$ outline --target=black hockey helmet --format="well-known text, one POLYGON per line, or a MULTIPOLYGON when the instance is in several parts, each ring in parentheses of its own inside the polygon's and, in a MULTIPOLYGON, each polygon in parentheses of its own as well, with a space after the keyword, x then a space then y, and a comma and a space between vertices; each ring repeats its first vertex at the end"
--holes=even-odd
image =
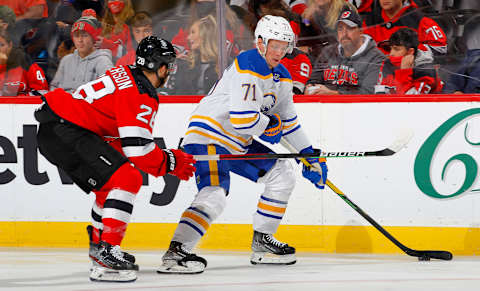
POLYGON ((153 36, 148 36, 141 41, 136 51, 136 60, 135 62, 136 66, 147 70, 155 72, 163 65, 167 65, 169 72, 173 73, 176 67, 175 62, 176 54, 172 45, 170 42, 164 39, 153 36))

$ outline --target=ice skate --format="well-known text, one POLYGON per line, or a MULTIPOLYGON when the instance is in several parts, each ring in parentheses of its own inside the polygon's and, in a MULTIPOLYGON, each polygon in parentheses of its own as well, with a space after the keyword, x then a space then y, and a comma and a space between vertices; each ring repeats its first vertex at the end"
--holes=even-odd
MULTIPOLYGON (((100 249, 100 244, 96 243, 93 242, 92 237, 93 228, 92 224, 87 226, 87 231, 89 238, 89 256, 92 261, 95 261, 95 259, 98 255, 98 253, 100 249)), ((134 256, 126 252, 122 251, 124 259, 125 259, 133 264, 134 264, 136 260, 134 256)), ((102 231, 103 230, 100 230, 100 235, 102 231)))
POLYGON ((187 274, 193 274, 202 273, 207 266, 207 262, 204 258, 200 257, 195 254, 189 252, 184 249, 181 243, 174 241, 172 241, 167 251, 162 258, 162 265, 157 269, 157 273, 164 273, 187 274))
POLYGON ((253 253, 250 262, 253 264, 281 264, 288 265, 296 263, 295 249, 287 244, 281 242, 277 240, 270 234, 266 234, 255 231, 252 242, 252 249, 253 253))
POLYGON ((125 259, 119 246, 113 246, 108 243, 101 241, 99 245, 99 249, 96 256, 92 257, 93 263, 90 276, 90 280, 94 281, 117 282, 131 282, 137 279, 136 273, 139 269, 138 265, 132 263, 125 259))

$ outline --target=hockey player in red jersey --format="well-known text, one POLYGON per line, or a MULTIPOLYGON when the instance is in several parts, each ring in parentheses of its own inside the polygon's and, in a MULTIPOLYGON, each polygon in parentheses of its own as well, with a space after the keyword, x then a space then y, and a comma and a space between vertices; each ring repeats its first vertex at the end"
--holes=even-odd
POLYGON ((138 267, 133 256, 119 249, 132 213, 135 197, 142 184, 142 177, 138 169, 155 176, 162 176, 168 173, 174 175, 183 180, 188 180, 193 174, 195 170, 193 157, 179 150, 161 150, 154 142, 152 133, 159 101, 155 89, 165 84, 170 71, 175 68, 175 53, 173 47, 168 41, 151 36, 146 38, 139 44, 136 54, 136 66, 118 66, 109 70, 102 77, 80 86, 72 95, 60 88, 46 94, 42 97, 45 102, 40 109, 35 112, 35 117, 40 123, 37 139, 40 152, 53 164, 64 170, 81 189, 88 193, 92 191, 97 195, 92 209, 93 227, 89 228, 92 240, 89 255, 93 262, 90 279, 94 281, 135 281, 138 267))
POLYGON ((435 55, 445 55, 447 52, 447 40, 446 35, 437 23, 432 19, 424 16, 418 9, 417 5, 411 0, 380 0, 379 2, 382 9, 374 10, 366 19, 364 23, 364 33, 369 35, 376 41, 380 48, 382 47, 382 42, 388 40, 393 33, 402 28, 410 28, 417 32, 419 43, 429 47, 435 55))
POLYGON ((375 94, 419 94, 440 93, 443 87, 443 83, 440 79, 433 65, 433 55, 430 49, 424 46, 419 45, 417 33, 411 29, 403 28, 392 34, 389 40, 390 48, 391 48, 389 58, 383 62, 380 69, 378 83, 375 87, 375 94))

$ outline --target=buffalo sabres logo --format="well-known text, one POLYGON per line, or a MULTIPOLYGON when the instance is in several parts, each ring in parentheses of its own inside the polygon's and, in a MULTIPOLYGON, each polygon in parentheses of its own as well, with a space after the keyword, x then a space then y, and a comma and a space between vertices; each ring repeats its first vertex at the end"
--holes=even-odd
POLYGON ((278 73, 274 73, 276 74, 273 74, 273 78, 274 82, 278 82, 280 79, 280 75, 278 73))
POLYGON ((261 107, 261 111, 262 113, 266 113, 271 109, 273 108, 276 103, 277 97, 272 93, 268 93, 263 96, 263 103, 261 107))
POLYGON ((348 18, 351 14, 351 12, 350 11, 346 11, 342 14, 341 18, 348 18))

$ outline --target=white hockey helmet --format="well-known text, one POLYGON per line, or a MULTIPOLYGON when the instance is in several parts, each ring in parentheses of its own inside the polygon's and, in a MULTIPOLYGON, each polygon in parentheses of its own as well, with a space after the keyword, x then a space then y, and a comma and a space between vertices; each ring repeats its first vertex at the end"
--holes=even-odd
POLYGON ((268 40, 277 40, 284 41, 288 42, 287 53, 292 53, 295 43, 295 35, 291 27, 289 22, 284 18, 279 16, 265 15, 258 22, 255 31, 255 42, 258 48, 257 42, 260 37, 267 48, 268 40))

